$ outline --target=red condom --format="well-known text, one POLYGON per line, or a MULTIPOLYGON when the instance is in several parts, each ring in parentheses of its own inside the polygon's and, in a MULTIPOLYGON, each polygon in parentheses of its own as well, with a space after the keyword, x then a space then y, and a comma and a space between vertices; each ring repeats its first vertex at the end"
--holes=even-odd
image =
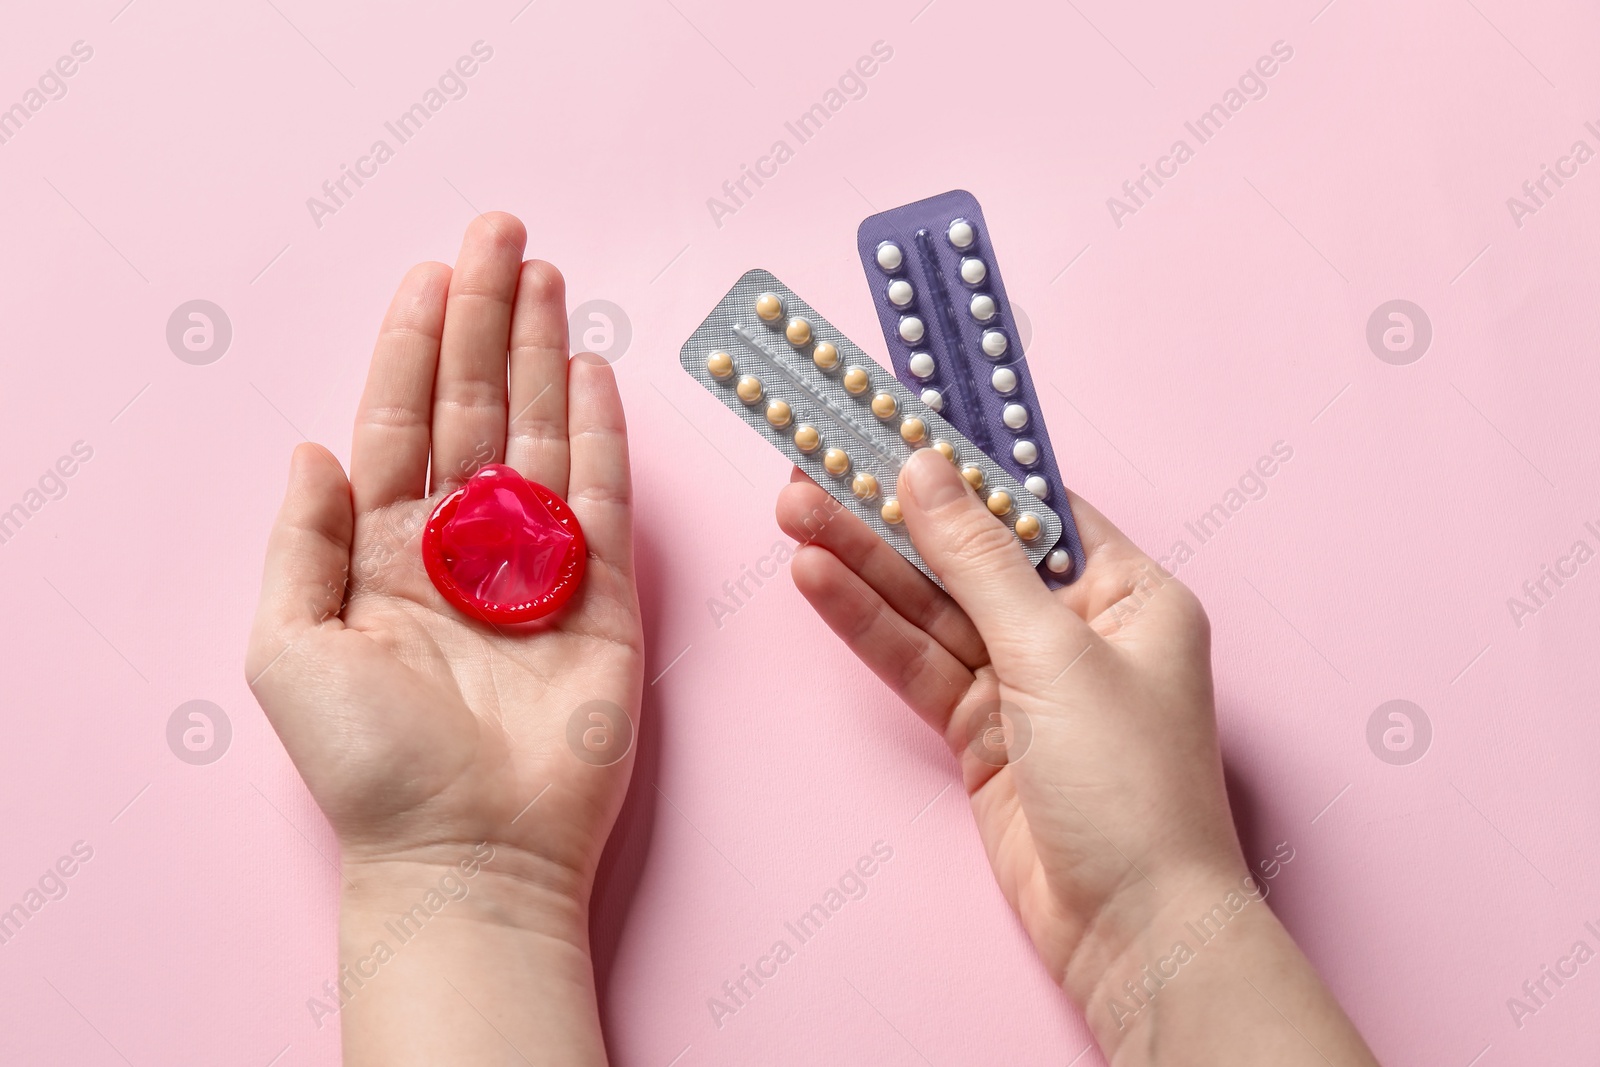
POLYGON ((557 611, 573 595, 584 573, 587 553, 582 529, 566 502, 547 488, 528 480, 506 465, 495 464, 482 467, 461 487, 444 497, 431 515, 422 535, 422 554, 427 573, 443 596, 462 612, 492 624, 514 624, 538 619, 557 611))

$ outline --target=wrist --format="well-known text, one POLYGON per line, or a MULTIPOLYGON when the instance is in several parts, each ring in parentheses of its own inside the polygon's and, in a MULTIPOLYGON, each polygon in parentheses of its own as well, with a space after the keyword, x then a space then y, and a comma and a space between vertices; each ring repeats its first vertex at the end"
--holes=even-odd
POLYGON ((346 1064, 394 1066, 448 1062, 590 1065, 605 1064, 587 925, 587 880, 552 869, 540 858, 502 843, 432 847, 424 853, 346 856, 340 924, 340 967, 315 1011, 319 1027, 326 1016, 337 1012, 342 1026, 346 1064))
POLYGON ((520 849, 490 842, 441 844, 421 850, 391 852, 346 850, 343 865, 344 886, 341 905, 346 921, 364 927, 385 926, 398 938, 409 938, 426 925, 452 927, 464 922, 561 940, 587 955, 589 878, 520 849))
POLYGON ((1108 1061, 1172 983, 1182 983, 1184 974, 1210 969, 1264 928, 1279 926, 1266 903, 1270 885, 1238 863, 1189 872, 1186 878, 1164 871, 1160 892, 1147 882, 1106 905, 1070 959, 1063 987, 1081 1008, 1108 1061))

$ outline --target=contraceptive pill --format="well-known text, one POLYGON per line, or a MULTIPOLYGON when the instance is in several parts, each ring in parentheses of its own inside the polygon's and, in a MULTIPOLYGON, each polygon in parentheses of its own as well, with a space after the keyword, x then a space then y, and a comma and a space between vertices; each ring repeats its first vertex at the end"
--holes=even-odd
MULTIPOLYGON (((1065 550, 1073 564, 1065 569, 1040 568, 1045 583, 1058 586, 1082 573, 1083 551, 1020 336, 981 207, 970 194, 959 189, 873 215, 858 228, 858 250, 896 374, 972 443, 1055 512, 1063 529, 1058 537, 1047 523, 1034 534, 1034 544, 1048 551, 1065 550), (903 280, 915 293, 913 306, 899 307, 887 297, 891 284, 903 280), (890 245, 896 250, 893 270, 887 269, 879 256, 890 245), (907 339, 906 319, 917 318, 916 340, 907 339)), ((962 466, 972 458, 963 452, 962 466)))
POLYGON ((741 277, 684 344, 679 357, 684 368, 705 389, 931 579, 939 581, 912 546, 898 499, 888 496, 904 464, 919 449, 932 448, 961 466, 961 473, 1007 530, 1027 533, 1015 541, 1033 565, 1040 567, 1061 529, 1060 518, 999 463, 967 439, 887 369, 880 366, 797 295, 764 270, 752 270, 741 277), (806 322, 810 336, 798 345, 791 331, 796 321, 806 322), (819 361, 816 351, 826 345, 834 350, 819 361), (1003 513, 995 510, 1002 498, 1011 504, 1003 513), (713 356, 727 355, 729 366, 713 356))

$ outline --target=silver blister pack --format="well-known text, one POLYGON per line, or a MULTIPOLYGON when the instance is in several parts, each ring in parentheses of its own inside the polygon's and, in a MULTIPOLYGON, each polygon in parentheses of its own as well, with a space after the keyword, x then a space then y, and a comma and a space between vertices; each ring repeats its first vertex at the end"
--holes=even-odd
POLYGON ((917 449, 933 447, 947 455, 1001 523, 1011 530, 1034 567, 1061 538, 1062 519, 1025 487, 768 271, 755 268, 742 276, 683 345, 679 360, 692 377, 932 580, 939 581, 914 548, 901 518, 895 494, 899 469, 917 449))

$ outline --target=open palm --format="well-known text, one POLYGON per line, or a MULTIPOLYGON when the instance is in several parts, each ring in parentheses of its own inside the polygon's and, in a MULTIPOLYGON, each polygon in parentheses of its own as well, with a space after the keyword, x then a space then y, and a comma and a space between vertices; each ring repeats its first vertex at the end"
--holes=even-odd
POLYGON ((262 595, 245 667, 252 689, 339 838, 348 864, 392 860, 452 864, 480 841, 511 849, 522 876, 583 898, 627 786, 643 671, 643 643, 632 564, 630 480, 623 410, 611 370, 596 356, 569 358, 563 280, 549 263, 521 261, 526 231, 515 217, 493 212, 470 224, 455 269, 437 263, 419 264, 403 280, 384 320, 355 425, 350 477, 324 448, 303 444, 294 454, 286 499, 270 539, 262 595), (585 533, 590 558, 580 588, 564 609, 542 621, 509 627, 478 622, 453 609, 433 587, 421 563, 420 530, 441 497, 487 463, 504 463, 568 500, 585 533), (573 716, 601 734, 600 754, 581 759, 567 738, 573 716))

